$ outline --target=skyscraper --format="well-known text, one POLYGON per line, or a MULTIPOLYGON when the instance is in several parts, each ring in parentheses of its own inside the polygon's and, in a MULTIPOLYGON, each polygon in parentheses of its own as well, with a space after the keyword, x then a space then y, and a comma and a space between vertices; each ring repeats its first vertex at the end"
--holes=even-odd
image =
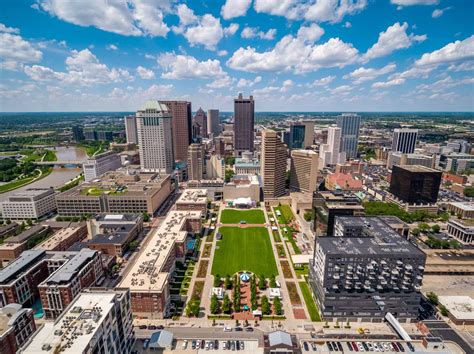
POLYGON ((314 139, 314 121, 308 120, 304 121, 301 123, 304 124, 305 128, 304 148, 309 147, 312 145, 313 145, 314 139))
POLYGON ((264 198, 276 198, 285 194, 285 181, 287 152, 285 146, 275 131, 271 130, 262 130, 262 137, 261 160, 261 175, 263 183, 263 188, 264 198))
POLYGON ((347 158, 357 158, 357 151, 359 134, 361 117, 359 115, 352 113, 346 113, 339 116, 337 120, 337 124, 341 129, 341 136, 340 151, 346 153, 347 158))
POLYGON ((203 111, 201 107, 200 107, 196 113, 193 118, 193 125, 195 125, 199 127, 198 132, 198 136, 193 136, 193 138, 197 138, 198 137, 203 138, 207 137, 208 128, 207 125, 207 119, 208 119, 205 112, 203 111))
POLYGON ((83 128, 81 126, 77 126, 77 125, 72 127, 73 138, 77 143, 77 141, 81 141, 85 139, 83 128))
POLYGON ((205 172, 205 153, 204 146, 200 143, 194 143, 189 146, 188 151, 188 180, 202 180, 204 176, 205 172))
POLYGON ((305 137, 305 125, 304 125, 300 123, 293 123, 290 125, 289 148, 290 149, 301 149, 305 147, 304 145, 305 137))
POLYGON ((311 150, 293 150, 291 153, 290 187, 290 190, 302 192, 315 192, 317 185, 318 168, 319 158, 318 153, 311 150))
POLYGON ((423 166, 401 166, 393 165, 390 183, 390 187, 389 191, 397 198, 402 201, 411 204, 427 204, 436 203, 437 201, 440 185, 442 172, 440 171, 423 166))
POLYGON ((131 115, 129 116, 124 116, 126 134, 126 138, 128 143, 132 143, 137 144, 138 142, 137 124, 136 120, 136 116, 131 115))
POLYGON ((394 131, 392 145, 392 152, 399 152, 407 154, 412 154, 415 150, 418 132, 418 130, 416 129, 400 128, 402 129, 395 129, 394 131))
POLYGON ((174 166, 173 149, 172 124, 172 115, 166 104, 159 101, 154 100, 145 102, 142 108, 138 110, 136 114, 137 120, 137 127, 141 169, 147 172, 154 172, 168 174, 172 174, 174 166))
POLYGON ((236 154, 240 156, 241 152, 246 151, 254 152, 254 103, 253 96, 251 96, 247 99, 243 97, 240 92, 238 98, 234 99, 234 150, 236 154))
POLYGON ((320 151, 320 167, 325 167, 331 165, 335 165, 338 163, 342 163, 346 161, 346 155, 344 152, 340 152, 341 138, 341 128, 336 126, 332 126, 328 128, 328 137, 327 144, 322 145, 320 151))
POLYGON ((220 132, 220 123, 219 110, 217 109, 210 109, 208 110, 207 119, 207 129, 208 134, 213 134, 214 137, 218 136, 220 132))
POLYGON ((191 130, 192 124, 192 119, 191 102, 183 101, 159 101, 166 104, 172 116, 173 151, 173 154, 176 161, 187 161, 188 147, 192 140, 192 134, 191 130))

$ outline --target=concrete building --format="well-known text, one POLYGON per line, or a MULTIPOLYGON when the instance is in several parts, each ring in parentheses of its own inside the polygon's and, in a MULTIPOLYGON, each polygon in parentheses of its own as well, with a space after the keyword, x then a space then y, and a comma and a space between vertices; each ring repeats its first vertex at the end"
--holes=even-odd
POLYGON ((419 154, 407 154, 399 152, 391 152, 388 157, 387 162, 387 168, 392 170, 393 165, 403 166, 410 165, 410 166, 417 165, 423 166, 431 168, 434 168, 436 164, 436 155, 431 156, 427 155, 419 154))
POLYGON ((6 219, 22 220, 29 219, 36 220, 56 210, 55 197, 56 193, 53 188, 29 188, 24 191, 15 193, 7 198, 7 200, 1 203, 2 216, 6 219))
POLYGON ((86 223, 85 222, 73 225, 66 228, 61 229, 45 240, 36 246, 35 249, 41 249, 47 251, 66 251, 73 245, 77 242, 82 241, 87 235, 87 230, 86 223))
POLYGON ((262 137, 261 160, 261 175, 263 186, 263 190, 264 198, 276 198, 285 195, 285 178, 287 161, 287 153, 285 145, 281 141, 276 131, 270 130, 262 130, 262 137))
POLYGON ((452 202, 447 204, 447 211, 448 211, 454 215, 459 217, 463 219, 474 219, 474 202, 452 202))
POLYGON ((120 171, 109 172, 104 175, 97 181, 81 184, 56 196, 56 203, 58 207, 58 214, 62 216, 70 216, 95 215, 101 213, 115 213, 119 214, 130 213, 140 214, 145 212, 151 215, 160 207, 170 194, 172 190, 171 179, 169 175, 159 175, 155 173, 132 173, 133 171, 118 170, 120 171))
POLYGON ((193 124, 196 128, 196 133, 192 135, 194 139, 201 138, 206 138, 208 135, 208 130, 207 121, 208 119, 206 114, 202 108, 200 107, 197 111, 193 118, 193 124))
POLYGON ((305 133, 304 144, 304 148, 307 148, 312 146, 314 141, 314 132, 315 122, 310 120, 304 120, 306 121, 302 121, 302 123, 305 127, 305 133))
POLYGON ((191 189, 189 188, 183 191, 178 199, 175 204, 176 210, 182 210, 186 211, 193 210, 197 210, 203 212, 207 211, 207 205, 208 201, 207 196, 207 190, 202 188, 191 189))
POLYGON ((219 110, 217 109, 210 109, 208 110, 207 119, 207 123, 208 135, 213 135, 213 137, 217 137, 219 135, 220 131, 220 121, 219 110))
POLYGON ((188 147, 191 142, 192 138, 191 128, 192 124, 192 113, 191 102, 183 101, 160 101, 167 106, 172 118, 172 126, 173 156, 176 161, 187 161, 188 151, 188 147))
POLYGON ((0 309, 0 346, 2 354, 15 354, 18 350, 36 330, 36 327, 33 315, 33 310, 24 308, 18 304, 9 304, 0 309))
POLYGON ((206 166, 205 167, 205 179, 211 180, 214 179, 224 179, 225 177, 225 160, 219 156, 215 154, 212 154, 205 159, 206 166))
POLYGON ((243 97, 240 92, 238 98, 234 99, 234 150, 237 156, 240 156, 243 151, 254 151, 254 100, 252 95, 247 99, 243 97))
POLYGON ((329 173, 325 178, 325 186, 328 190, 337 191, 335 190, 350 191, 354 192, 363 190, 363 183, 361 178, 356 177, 349 173, 329 173))
POLYGON ((376 217, 336 217, 334 237, 316 237, 314 256, 310 263, 310 273, 309 280, 323 318, 342 322, 375 321, 382 321, 387 313, 391 313, 396 318, 407 322, 418 321, 418 309, 421 298, 420 294, 426 258, 424 253, 392 229, 382 220, 376 217))
POLYGON ((205 151, 203 143, 194 143, 189 145, 188 152, 188 161, 187 165, 188 169, 188 180, 200 180, 204 178, 206 165, 205 160, 205 151))
POLYGON ((327 144, 321 145, 319 154, 320 158, 319 167, 321 168, 338 164, 339 163, 345 163, 346 159, 346 153, 340 151, 341 139, 341 128, 334 126, 328 127, 328 135, 327 144))
POLYGON ((289 139, 288 149, 301 149, 305 147, 304 145, 305 141, 305 128, 306 128, 304 124, 292 122, 290 126, 289 139))
POLYGON ((175 268, 175 262, 179 260, 183 261, 188 249, 188 240, 201 231, 202 211, 196 210, 175 210, 169 212, 162 224, 155 232, 150 242, 142 247, 132 266, 119 284, 119 288, 129 288, 131 293, 131 305, 133 313, 142 317, 162 318, 166 315, 170 301, 170 275, 175 268))
POLYGON ((44 353, 49 354, 60 353, 100 353, 109 354, 118 353, 129 354, 133 350, 134 336, 130 303, 130 293, 127 289, 119 290, 88 289, 83 291, 68 307, 55 322, 48 321, 24 344, 19 353, 30 354, 44 353))
POLYGON ((446 143, 446 147, 451 150, 455 153, 469 153, 471 148, 469 143, 467 140, 457 139, 453 139, 455 140, 451 140, 446 143))
POLYGON ((143 171, 150 172, 155 172, 165 174, 171 174, 174 168, 173 139, 172 121, 173 117, 171 112, 166 104, 159 101, 148 101, 136 112, 137 122, 138 139, 141 167, 143 171))
POLYGON ((138 144, 138 140, 137 123, 136 116, 132 115, 128 116, 124 117, 126 136, 126 140, 128 144, 129 143, 138 144))
POLYGON ((224 185, 223 192, 223 197, 225 201, 232 201, 239 198, 249 198, 253 201, 257 202, 261 200, 261 187, 260 180, 259 176, 253 175, 234 175, 230 182, 224 185))
POLYGON ((411 154, 415 151, 418 134, 418 130, 416 129, 402 128, 398 128, 394 130, 392 145, 392 152, 399 152, 405 154, 411 154))
POLYGON ((341 127, 341 132, 340 151, 345 153, 347 158, 357 158, 357 151, 359 135, 361 118, 359 115, 352 113, 346 113, 337 117, 337 124, 340 129, 341 127))
POLYGON ((432 204, 437 202, 441 179, 441 171, 422 166, 398 166, 393 166, 389 190, 392 195, 403 202, 411 204, 432 204))
POLYGON ((461 173, 467 170, 474 169, 474 155, 459 153, 452 153, 444 156, 445 160, 445 170, 450 171, 454 173, 461 173))
POLYGON ((311 193, 316 191, 319 165, 319 155, 315 152, 311 150, 292 150, 291 153, 290 185, 290 191, 305 192, 311 193))
POLYGON ((120 155, 112 151, 106 151, 106 152, 93 156, 87 159, 85 163, 83 164, 84 178, 87 183, 99 177, 108 171, 112 171, 117 169, 121 167, 121 160, 120 155))
POLYGON ((81 126, 77 126, 77 125, 72 127, 73 140, 74 140, 77 142, 82 141, 85 139, 84 132, 83 128, 81 126))
POLYGON ((470 245, 474 245, 474 220, 464 220, 450 219, 447 224, 447 230, 449 235, 455 238, 459 241, 464 244, 470 245))
POLYGON ((336 216, 360 216, 365 215, 365 211, 358 198, 352 192, 334 191, 318 191, 313 193, 313 199, 312 203, 314 219, 313 224, 313 229, 317 236, 334 236, 334 224, 336 216))
POLYGON ((240 174, 244 175, 248 174, 253 175, 259 175, 261 170, 260 161, 254 157, 252 152, 247 151, 242 153, 242 157, 235 159, 234 169, 236 174, 240 174))
POLYGON ((455 324, 461 326, 470 326, 474 325, 474 299, 470 296, 439 296, 439 300, 440 304, 444 305, 448 311, 448 316, 451 321, 455 324))

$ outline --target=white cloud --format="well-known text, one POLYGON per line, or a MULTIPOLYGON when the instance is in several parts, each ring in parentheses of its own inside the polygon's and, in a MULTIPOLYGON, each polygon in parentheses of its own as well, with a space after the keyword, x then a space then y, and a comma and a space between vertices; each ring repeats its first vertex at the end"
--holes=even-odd
POLYGON ((335 0, 318 0, 314 1, 298 0, 255 0, 254 7, 257 12, 266 13, 279 16, 283 16, 291 20, 300 20, 304 19, 309 21, 322 22, 328 22, 335 23, 339 22, 347 15, 353 15, 363 10, 367 6, 368 0, 362 0, 345 1, 335 0))
POLYGON ((225 50, 219 50, 218 52, 217 50, 217 55, 220 56, 224 56, 228 55, 228 52, 225 50))
POLYGON ((237 88, 247 87, 251 87, 257 83, 261 82, 262 78, 261 76, 256 76, 254 80, 249 80, 241 78, 238 82, 237 84, 237 88))
POLYGON ((0 32, 7 33, 19 34, 20 32, 21 31, 17 28, 12 28, 8 27, 2 23, 0 23, 0 32))
POLYGON ((334 76, 325 76, 327 77, 322 77, 324 78, 314 80, 310 85, 309 83, 309 87, 317 87, 326 86, 328 85, 335 80, 336 77, 334 76))
POLYGON ((342 85, 335 88, 328 90, 333 94, 348 94, 351 90, 352 92, 353 87, 352 87, 348 85, 342 85))
POLYGON ((394 86, 400 85, 404 83, 405 81, 405 79, 401 78, 397 78, 384 82, 377 82, 371 85, 373 86, 370 87, 375 88, 388 88, 394 86))
POLYGON ((473 71, 474 69, 474 61, 468 61, 457 65, 455 64, 450 65, 448 68, 449 71, 457 72, 466 71, 473 71))
POLYGON ((259 37, 257 38, 268 40, 273 40, 276 34, 277 30, 275 29, 270 29, 266 32, 261 31, 260 32, 258 28, 249 27, 245 27, 242 31, 241 33, 241 37, 244 38, 249 39, 259 37))
POLYGON ((444 13, 446 11, 450 9, 450 7, 445 7, 447 8, 439 9, 435 9, 432 13, 432 18, 437 18, 441 17, 444 13))
POLYGON ((229 25, 229 27, 223 29, 225 37, 226 36, 230 36, 234 35, 237 31, 239 27, 239 24, 235 23, 233 23, 229 25))
POLYGON ((348 21, 347 20, 344 24, 344 27, 347 28, 351 28, 352 26, 352 24, 348 21))
POLYGON ((138 75, 143 79, 147 80, 154 79, 155 77, 155 75, 153 71, 149 69, 147 69, 141 66, 138 66, 136 69, 138 75))
POLYGON ((373 80, 380 76, 381 76, 394 71, 397 66, 394 64, 389 64, 379 69, 361 67, 353 71, 343 78, 349 78, 353 79, 353 84, 360 84, 364 82, 373 80))
POLYGON ((474 35, 473 35, 461 41, 459 40, 448 44, 442 48, 438 50, 428 53, 423 54, 421 58, 415 62, 415 66, 420 66, 437 65, 441 64, 474 59, 474 35))
POLYGON ((280 87, 280 92, 286 92, 291 89, 294 85, 294 82, 290 79, 288 79, 284 81, 281 88, 280 87))
POLYGON ((180 23, 185 26, 195 23, 198 21, 198 17, 194 14, 194 12, 184 4, 181 4, 177 6, 177 14, 180 20, 180 23))
POLYGON ((406 31, 409 25, 406 22, 402 25, 398 22, 387 28, 386 32, 380 32, 378 40, 362 57, 362 61, 366 62, 372 59, 388 55, 396 50, 410 47, 413 43, 426 40, 426 35, 417 35, 411 34, 407 35, 406 31))
POLYGON ((230 19, 236 17, 244 16, 247 12, 251 4, 251 0, 226 0, 226 3, 222 6, 221 10, 221 14, 224 19, 230 19))
POLYGON ((211 78, 222 77, 226 75, 221 66, 219 60, 213 59, 215 60, 209 59, 205 61, 199 61, 195 58, 191 56, 181 55, 177 55, 173 53, 166 53, 158 57, 158 63, 163 69, 162 77, 168 79, 179 79, 200 78, 204 79, 211 78))
POLYGON ((298 31, 298 37, 308 41, 313 42, 318 41, 324 33, 324 30, 318 25, 314 23, 313 23, 309 26, 301 26, 299 30, 298 31))
POLYGON ((117 46, 113 44, 110 44, 106 46, 106 49, 110 50, 114 50, 114 51, 118 50, 118 47, 117 46))
POLYGON ((19 35, 17 29, 9 28, 3 25, 0 28, 0 57, 2 61, 0 65, 2 69, 11 70, 17 70, 22 67, 26 63, 32 63, 39 62, 42 58, 42 52, 34 47, 31 43, 24 39, 19 35))
POLYGON ((391 3, 395 5, 402 6, 425 5, 435 5, 439 3, 439 0, 391 0, 391 3))
POLYGON ((233 83, 235 80, 229 76, 227 75, 221 78, 218 78, 210 83, 205 85, 207 86, 207 87, 215 89, 218 88, 226 88, 224 87, 230 88, 233 83))
POLYGON ((296 36, 287 35, 278 42, 273 49, 265 52, 258 52, 254 47, 240 48, 234 52, 231 58, 227 61, 227 65, 232 69, 250 72, 269 71, 293 71, 296 73, 303 73, 316 70, 325 67, 343 67, 356 61, 358 57, 358 51, 350 43, 346 43, 338 38, 332 38, 323 44, 317 45, 307 42, 307 32, 303 31, 296 36))
POLYGON ((93 26, 102 30, 124 35, 137 36, 145 35, 152 36, 165 36, 170 30, 163 20, 164 14, 170 10, 169 1, 140 0, 112 1, 85 0, 77 1, 49 0, 37 0, 39 8, 60 19, 83 27, 93 26))

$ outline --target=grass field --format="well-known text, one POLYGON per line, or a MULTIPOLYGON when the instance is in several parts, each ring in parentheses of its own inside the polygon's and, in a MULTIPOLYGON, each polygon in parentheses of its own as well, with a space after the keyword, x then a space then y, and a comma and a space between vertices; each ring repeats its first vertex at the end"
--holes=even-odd
POLYGON ((294 218, 294 216, 289 205, 282 205, 280 206, 275 208, 275 211, 278 210, 281 212, 281 216, 279 217, 277 217, 280 224, 289 224, 294 218))
POLYGON ((238 224, 242 221, 246 221, 247 224, 265 224, 265 219, 263 211, 259 209, 245 210, 224 209, 221 214, 221 223, 226 224, 238 224))
POLYGON ((300 287, 311 319, 311 321, 317 321, 317 322, 321 321, 320 315, 315 302, 312 297, 310 288, 309 287, 307 283, 303 282, 299 282, 300 287))
POLYGON ((267 230, 262 227, 239 228, 235 227, 222 227, 218 230, 222 235, 222 240, 217 241, 217 247, 214 256, 212 268, 212 274, 231 275, 239 271, 247 270, 258 275, 263 274, 267 278, 271 275, 278 275, 276 264, 271 245, 270 237, 267 230))

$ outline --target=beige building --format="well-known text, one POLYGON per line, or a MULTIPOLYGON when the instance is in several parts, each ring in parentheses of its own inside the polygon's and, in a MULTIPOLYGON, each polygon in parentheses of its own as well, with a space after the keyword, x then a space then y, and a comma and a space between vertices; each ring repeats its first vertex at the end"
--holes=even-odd
POLYGON ((181 161, 187 161, 188 147, 191 141, 191 123, 192 117, 191 106, 191 102, 183 101, 162 101, 162 103, 166 104, 172 116, 173 151, 174 159, 181 161))
POLYGON ((175 205, 176 210, 198 210, 204 212, 206 211, 208 199, 207 198, 207 189, 191 189, 187 188, 189 189, 184 190, 176 202, 175 205))
POLYGON ((2 216, 6 219, 14 219, 18 220, 31 219, 37 219, 52 212, 56 209, 55 196, 56 194, 53 188, 29 188, 22 192, 18 192, 7 198, 7 200, 0 204, 0 208, 2 212, 2 216))
POLYGON ((285 180, 287 153, 285 145, 281 140, 276 131, 272 130, 262 130, 262 137, 261 160, 261 174, 263 185, 264 198, 276 198, 285 194, 285 180))
POLYGON ((291 153, 290 185, 290 191, 305 192, 311 193, 316 190, 317 184, 319 156, 319 154, 311 150, 292 150, 291 153))
POLYGON ((305 127, 304 146, 305 147, 310 147, 312 144, 313 146, 314 136, 314 128, 315 126, 314 121, 308 120, 304 121, 302 121, 302 123, 305 127))
POLYGON ((189 146, 188 151, 188 180, 199 180, 203 179, 205 172, 205 152, 204 145, 200 143, 194 143, 189 146))
POLYGON ((230 182, 224 185, 223 196, 225 201, 231 201, 240 198, 249 198, 254 202, 260 201, 260 189, 261 189, 259 177, 255 175, 235 175, 230 182))
POLYGON ((215 154, 210 156, 210 157, 206 159, 206 169, 205 173, 206 179, 212 180, 213 179, 224 179, 225 175, 225 164, 224 159, 215 154))

